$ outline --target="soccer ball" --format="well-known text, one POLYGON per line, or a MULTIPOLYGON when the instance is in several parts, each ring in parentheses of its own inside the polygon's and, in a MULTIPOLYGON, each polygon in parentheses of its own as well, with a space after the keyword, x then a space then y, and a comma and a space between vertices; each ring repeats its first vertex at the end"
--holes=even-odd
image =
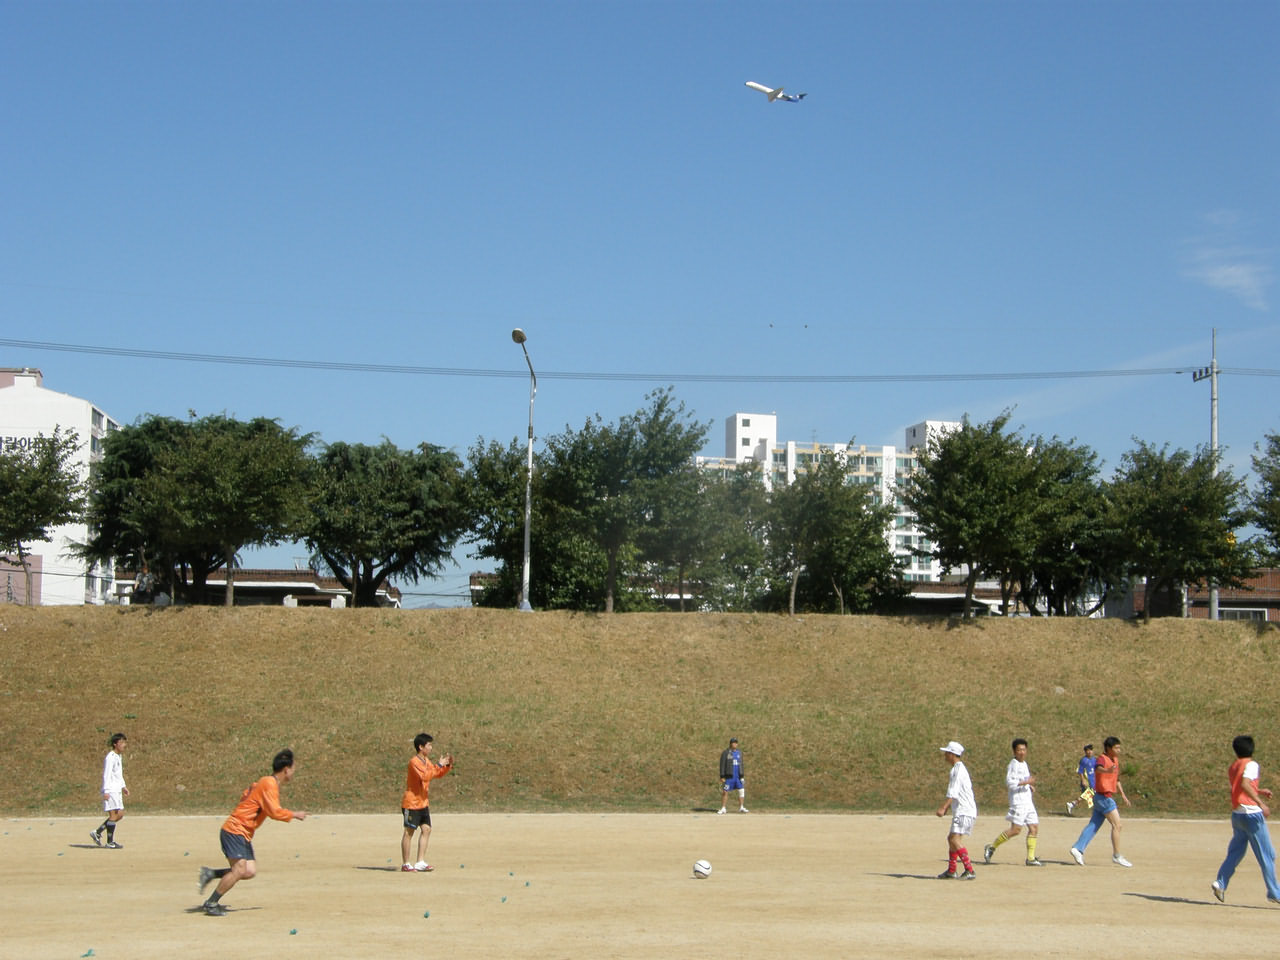
POLYGON ((708 860, 700 859, 693 864, 693 874, 695 878, 702 879, 708 878, 712 871, 712 865, 708 860))

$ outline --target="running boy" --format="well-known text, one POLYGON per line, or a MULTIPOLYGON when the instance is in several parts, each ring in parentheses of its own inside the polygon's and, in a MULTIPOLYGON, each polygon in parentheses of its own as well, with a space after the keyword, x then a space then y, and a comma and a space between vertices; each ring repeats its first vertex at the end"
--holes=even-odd
POLYGON ((1094 756, 1094 748, 1092 744, 1086 744, 1083 749, 1083 755, 1078 765, 1077 772, 1080 783, 1080 792, 1076 799, 1068 802, 1066 808, 1067 814, 1071 815, 1075 806, 1082 802, 1086 803, 1091 811, 1093 806, 1095 775, 1095 769, 1098 761, 1094 756))
POLYGON ((280 806, 279 789, 293 779, 296 767, 293 752, 285 748, 273 758, 271 775, 263 777, 244 790, 237 805, 223 825, 220 834, 221 848, 229 863, 229 868, 215 869, 201 866, 198 889, 202 892, 212 880, 219 879, 218 886, 201 906, 208 916, 225 916, 227 909, 218 901, 239 881, 252 879, 256 874, 256 862, 252 842, 255 831, 268 817, 279 821, 304 820, 309 816, 305 811, 291 811, 280 806))
POLYGON ((433 737, 425 732, 414 737, 415 756, 410 759, 406 779, 406 785, 401 804, 404 830, 401 843, 402 861, 402 872, 428 872, 435 869, 425 859, 431 828, 429 805, 429 784, 432 779, 446 775, 453 768, 452 754, 446 754, 439 766, 429 760, 433 747, 433 737), (417 863, 409 861, 411 843, 414 833, 420 829, 417 863))
POLYGON ((124 780, 122 766, 122 753, 128 741, 124 733, 115 733, 110 739, 110 751, 105 755, 102 783, 102 795, 107 816, 103 823, 91 832, 91 839, 97 846, 102 846, 102 834, 105 829, 107 836, 106 847, 110 849, 121 849, 123 845, 114 840, 117 825, 124 815, 123 798, 130 794, 124 780))
POLYGON ((971 880, 976 878, 968 851, 964 844, 964 838, 971 833, 977 814, 977 808, 970 777, 961 758, 965 748, 956 741, 951 741, 940 749, 945 759, 951 766, 948 787, 945 800, 936 812, 937 817, 944 817, 954 802, 955 806, 951 825, 948 835, 948 869, 939 875, 940 880, 957 878, 957 858, 963 865, 963 873, 958 875, 960 879, 971 880))
POLYGON ((1105 738, 1103 755, 1097 758, 1094 780, 1095 797, 1090 821, 1086 824, 1070 853, 1077 864, 1084 865, 1084 851, 1104 821, 1110 822, 1114 864, 1127 868, 1133 866, 1120 852, 1120 838, 1121 824, 1117 805, 1112 795, 1118 791, 1126 806, 1131 805, 1119 780, 1119 739, 1113 736, 1105 738))
POLYGON ((1275 852, 1265 820, 1270 811, 1264 799, 1272 799, 1272 791, 1258 785, 1260 771, 1257 762, 1253 760, 1254 742, 1252 736, 1242 735, 1234 738, 1232 746, 1237 758, 1231 765, 1228 772, 1232 810, 1231 820, 1233 833, 1226 856, 1211 887, 1213 893, 1220 902, 1224 902, 1226 889, 1247 848, 1251 847, 1260 866, 1269 902, 1280 904, 1280 887, 1277 883, 1275 867, 1275 852))
POLYGON ((1036 849, 1038 834, 1038 816, 1033 800, 1035 778, 1030 772, 1026 762, 1027 750, 1027 740, 1018 738, 1012 741, 1013 757, 1007 767, 1005 781, 1008 789, 1009 807, 1006 819, 1011 824, 993 842, 984 848, 984 862, 990 863, 996 849, 1005 842, 1019 834, 1023 826, 1027 827, 1026 854, 1026 866, 1044 866, 1036 857, 1036 849))
POLYGON ((745 774, 742 756, 737 738, 731 738, 728 748, 721 753, 719 768, 722 804, 717 814, 725 814, 729 793, 736 790, 739 800, 739 813, 749 812, 745 806, 745 774))

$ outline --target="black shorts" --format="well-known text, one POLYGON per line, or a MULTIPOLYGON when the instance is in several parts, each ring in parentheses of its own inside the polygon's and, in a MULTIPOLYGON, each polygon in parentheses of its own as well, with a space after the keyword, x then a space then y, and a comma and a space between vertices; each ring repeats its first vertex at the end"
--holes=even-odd
POLYGON ((431 828, 431 821, 429 807, 425 807, 418 809, 406 809, 402 808, 403 824, 405 829, 409 831, 416 830, 421 827, 431 828))

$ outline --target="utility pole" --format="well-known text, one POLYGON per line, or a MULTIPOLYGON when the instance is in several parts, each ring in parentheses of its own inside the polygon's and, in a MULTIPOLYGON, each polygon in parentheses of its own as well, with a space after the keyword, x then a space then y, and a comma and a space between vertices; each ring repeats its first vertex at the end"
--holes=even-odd
MULTIPOLYGON (((1219 369, 1216 357, 1216 328, 1213 328, 1211 362, 1209 366, 1193 371, 1193 383, 1209 378, 1211 389, 1211 408, 1210 445, 1213 458, 1213 475, 1217 477, 1218 465, 1218 378, 1219 369)), ((1214 621, 1219 620, 1219 592, 1216 583, 1210 582, 1209 587, 1209 600, 1208 619, 1214 621)))

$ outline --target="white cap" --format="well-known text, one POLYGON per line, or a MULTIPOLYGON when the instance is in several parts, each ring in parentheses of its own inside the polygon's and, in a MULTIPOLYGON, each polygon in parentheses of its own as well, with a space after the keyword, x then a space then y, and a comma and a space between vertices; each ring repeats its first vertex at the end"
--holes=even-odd
POLYGON ((946 746, 939 748, 941 752, 953 754, 957 756, 962 756, 964 752, 964 747, 959 743, 953 740, 949 742, 946 746))

